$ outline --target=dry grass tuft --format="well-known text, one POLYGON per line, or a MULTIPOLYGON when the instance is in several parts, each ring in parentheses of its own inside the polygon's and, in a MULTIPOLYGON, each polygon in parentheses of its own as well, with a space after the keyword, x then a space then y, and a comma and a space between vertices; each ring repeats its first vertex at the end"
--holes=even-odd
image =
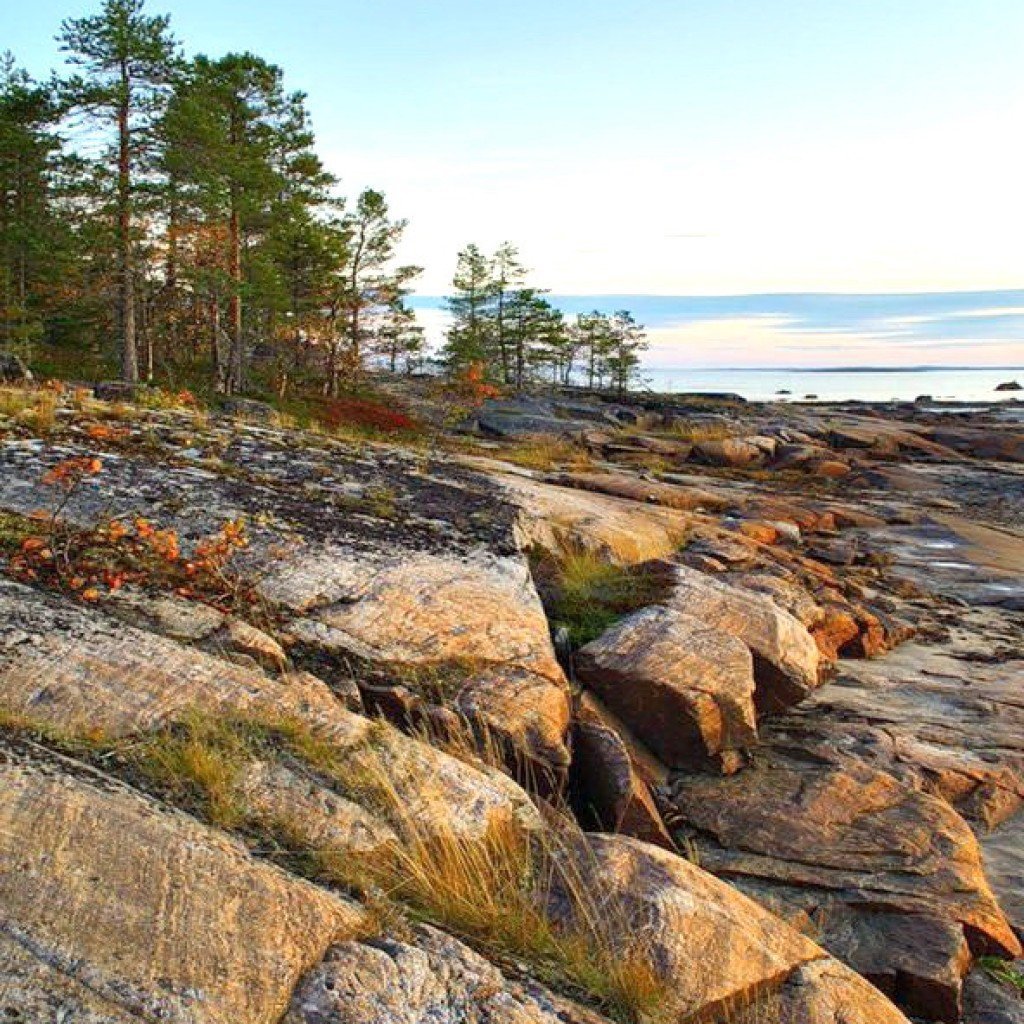
POLYGON ((44 435, 49 434, 55 426, 59 397, 54 391, 43 388, 25 387, 0 387, 0 416, 5 416, 37 433, 44 435))
POLYGON ((694 443, 702 441, 723 440, 736 435, 738 429, 726 423, 716 422, 686 421, 675 421, 666 431, 674 438, 694 443))
POLYGON ((592 458, 584 447, 566 438, 554 437, 539 437, 507 446, 495 453, 495 457, 510 463, 530 469, 541 471, 548 471, 558 468, 584 469, 593 465, 592 458))
POLYGON ((492 958, 527 961, 534 976, 554 987, 590 1001, 618 1020, 655 1022, 665 1001, 665 981, 657 974, 648 947, 621 905, 598 895, 588 869, 586 840, 576 826, 564 820, 532 835, 511 824, 493 829, 485 841, 432 821, 428 829, 407 811, 392 789, 391 802, 400 838, 372 868, 375 883, 419 916, 460 937, 492 958))

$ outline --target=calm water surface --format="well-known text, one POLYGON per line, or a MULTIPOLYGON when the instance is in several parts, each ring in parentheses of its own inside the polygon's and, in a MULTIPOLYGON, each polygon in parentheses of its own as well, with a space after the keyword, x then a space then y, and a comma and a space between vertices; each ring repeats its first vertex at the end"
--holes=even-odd
POLYGON ((866 401, 911 401, 926 394, 934 399, 972 402, 1024 399, 1024 392, 998 392, 994 389, 1004 381, 1017 380, 1024 386, 1024 368, 1008 369, 934 369, 889 371, 702 369, 645 368, 642 375, 649 389, 660 392, 721 391, 736 393, 749 400, 802 400, 811 394, 823 401, 861 400, 866 401))

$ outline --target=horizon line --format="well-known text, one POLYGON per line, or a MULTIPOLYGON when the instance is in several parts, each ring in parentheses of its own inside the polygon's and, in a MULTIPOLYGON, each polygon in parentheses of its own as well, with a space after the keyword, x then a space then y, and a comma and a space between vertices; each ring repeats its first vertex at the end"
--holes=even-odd
MULTIPOLYGON (((1001 294, 1017 292, 1024 294, 1024 284, 1013 287, 967 288, 963 289, 880 291, 801 290, 731 292, 658 292, 654 293, 622 291, 594 292, 562 292, 547 288, 546 294, 560 297, 575 298, 595 296, 625 296, 643 298, 745 298, 811 296, 852 298, 874 296, 906 297, 1001 294)), ((444 294, 412 292, 409 298, 445 299, 450 296, 444 294)))
POLYGON ((905 366, 852 365, 830 366, 665 366, 646 365, 642 369, 647 371, 680 372, 704 371, 729 372, 836 372, 855 373, 878 372, 918 372, 953 371, 1024 371, 1024 364, 982 366, 961 364, 913 364, 905 366))

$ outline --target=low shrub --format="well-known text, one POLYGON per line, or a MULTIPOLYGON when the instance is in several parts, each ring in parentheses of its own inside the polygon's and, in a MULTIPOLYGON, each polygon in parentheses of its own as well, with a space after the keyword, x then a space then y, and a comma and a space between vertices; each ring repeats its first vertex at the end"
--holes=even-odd
POLYGON ((331 429, 345 428, 353 426, 388 434, 417 431, 418 423, 404 411, 367 398, 346 397, 325 401, 318 418, 321 423, 331 429))

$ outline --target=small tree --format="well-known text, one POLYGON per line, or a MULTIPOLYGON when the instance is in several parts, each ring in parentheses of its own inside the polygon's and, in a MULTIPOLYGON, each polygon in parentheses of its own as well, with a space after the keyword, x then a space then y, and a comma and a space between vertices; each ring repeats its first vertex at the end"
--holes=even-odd
MULTIPOLYGON (((346 316, 342 333, 347 344, 347 362, 350 372, 358 376, 362 373, 365 356, 365 343, 372 338, 373 323, 370 315, 374 310, 385 312, 407 292, 406 284, 421 272, 419 267, 390 267, 407 222, 390 218, 387 201, 382 193, 367 188, 358 198, 355 210, 343 218, 342 225, 347 237, 347 258, 338 278, 338 293, 346 316)), ((332 372, 329 383, 330 394, 337 396, 339 387, 338 372, 332 372)))
POLYGON ((443 356, 449 372, 455 377, 464 372, 471 366, 487 367, 491 348, 487 306, 492 291, 490 262, 475 244, 470 244, 458 254, 458 261, 453 281, 454 292, 446 301, 453 322, 447 333, 443 356))

